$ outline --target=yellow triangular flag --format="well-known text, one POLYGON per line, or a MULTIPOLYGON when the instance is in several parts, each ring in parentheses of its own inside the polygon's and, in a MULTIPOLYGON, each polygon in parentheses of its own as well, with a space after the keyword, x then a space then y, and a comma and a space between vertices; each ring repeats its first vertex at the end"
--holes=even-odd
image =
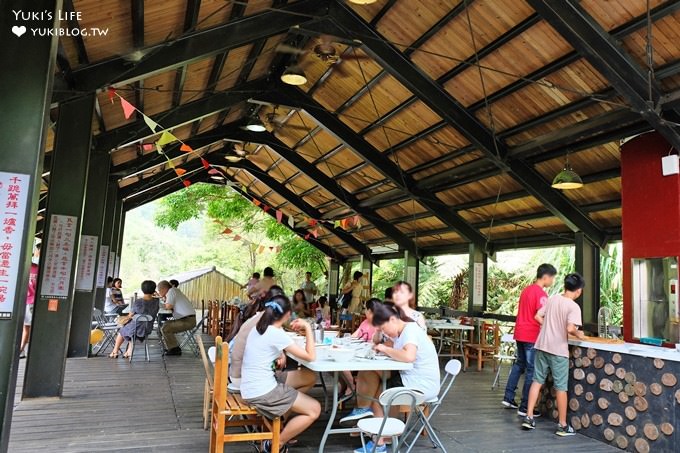
POLYGON ((164 131, 161 135, 157 142, 158 145, 163 146, 178 140, 173 134, 167 131, 164 131))
POLYGON ((155 143, 155 146, 158 154, 164 154, 163 152, 163 148, 157 143, 155 143))
POLYGON ((146 115, 142 114, 143 115, 143 119, 144 121, 151 130, 152 132, 156 132, 157 129, 161 126, 146 115))

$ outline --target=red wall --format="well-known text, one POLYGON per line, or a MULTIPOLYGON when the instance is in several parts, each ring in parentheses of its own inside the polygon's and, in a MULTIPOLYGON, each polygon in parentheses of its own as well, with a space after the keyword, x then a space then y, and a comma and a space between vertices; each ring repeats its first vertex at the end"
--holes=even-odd
POLYGON ((672 256, 680 256, 680 175, 662 176, 661 157, 668 155, 671 147, 658 133, 652 132, 635 138, 624 144, 621 148, 623 267, 624 338, 629 342, 632 338, 632 259, 672 256))

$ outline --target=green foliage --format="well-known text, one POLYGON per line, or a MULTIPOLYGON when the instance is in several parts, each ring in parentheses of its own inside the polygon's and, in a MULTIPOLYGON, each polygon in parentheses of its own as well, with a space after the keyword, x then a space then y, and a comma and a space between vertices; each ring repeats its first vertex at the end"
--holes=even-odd
POLYGON ((398 259, 394 260, 384 260, 379 262, 379 266, 374 266, 373 271, 373 277, 372 296, 381 299, 384 297, 385 290, 396 282, 404 279, 405 269, 405 264, 403 259, 398 259))

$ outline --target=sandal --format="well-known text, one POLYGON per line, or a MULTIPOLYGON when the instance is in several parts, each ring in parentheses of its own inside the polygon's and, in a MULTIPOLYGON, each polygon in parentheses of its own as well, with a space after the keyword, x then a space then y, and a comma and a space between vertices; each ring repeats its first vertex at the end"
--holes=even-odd
POLYGON ((109 358, 118 358, 119 354, 114 352, 112 352, 109 354, 109 358))
POLYGON ((352 390, 349 394, 347 393, 343 394, 343 396, 339 399, 338 403, 343 403, 349 400, 354 398, 356 395, 356 394, 355 390, 352 390))

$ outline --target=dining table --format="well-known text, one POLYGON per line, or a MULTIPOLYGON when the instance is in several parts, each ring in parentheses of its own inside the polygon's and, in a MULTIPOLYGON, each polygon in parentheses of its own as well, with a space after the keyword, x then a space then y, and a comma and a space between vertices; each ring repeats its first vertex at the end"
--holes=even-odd
POLYGON ((437 319, 435 320, 427 320, 426 325, 428 329, 435 330, 440 333, 439 342, 438 355, 447 357, 464 356, 463 332, 467 332, 474 331, 474 326, 461 324, 460 322, 444 319, 437 319), (453 332, 458 330, 459 334, 456 338, 452 338, 452 341, 456 342, 459 346, 460 354, 442 354, 442 350, 444 343, 446 332, 453 332))
POLYGON ((367 349, 366 343, 352 342, 352 344, 341 346, 345 348, 355 348, 356 356, 347 360, 337 360, 333 358, 332 345, 317 345, 317 359, 311 362, 300 359, 289 353, 287 355, 309 370, 319 373, 331 373, 333 377, 332 382, 332 388, 333 400, 331 413, 319 445, 319 453, 323 453, 329 434, 345 434, 359 432, 358 428, 333 428, 338 411, 339 399, 339 386, 340 374, 344 371, 382 371, 382 386, 385 391, 388 376, 387 372, 409 370, 413 368, 413 364, 395 361, 385 356, 376 356, 376 358, 366 358, 360 357, 361 351, 367 349))

